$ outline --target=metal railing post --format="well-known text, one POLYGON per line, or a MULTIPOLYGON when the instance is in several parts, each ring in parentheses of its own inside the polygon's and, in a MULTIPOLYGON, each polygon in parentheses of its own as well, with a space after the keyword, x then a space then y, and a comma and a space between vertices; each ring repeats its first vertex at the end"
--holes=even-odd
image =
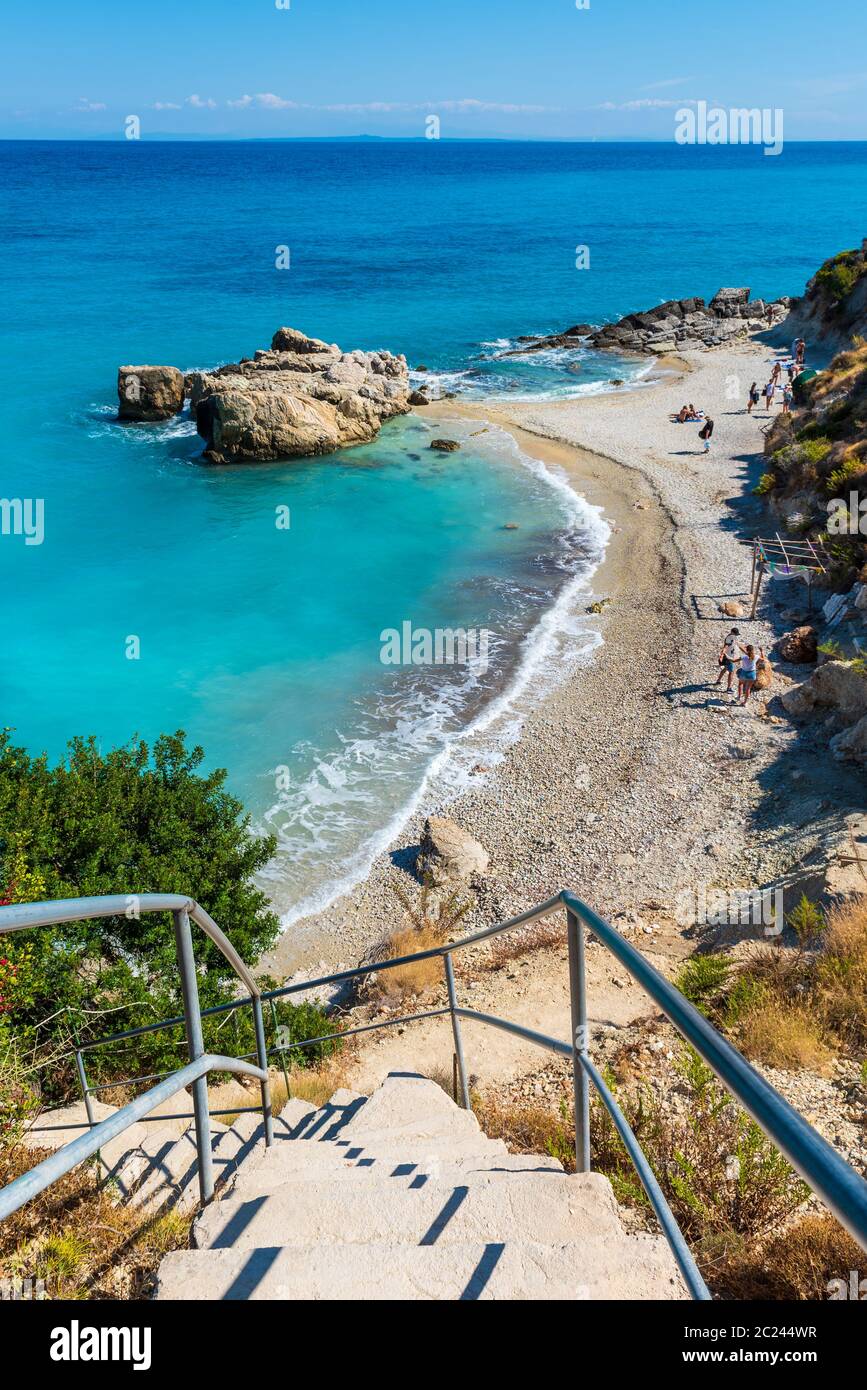
POLYGON ((273 1140, 273 1121, 270 1092, 270 1083, 268 1077, 268 1060, 264 1029, 261 999, 257 996, 252 1001, 258 1065, 264 1073, 264 1078, 260 1083, 263 1116, 266 1146, 271 1147, 273 1140))
POLYGON ((461 1096, 463 1108, 469 1111, 471 1107, 462 1044, 460 1025, 456 1009, 456 996, 453 967, 450 953, 446 952, 443 957, 444 963, 453 1033, 456 1059, 461 1091, 461 1096))
POLYGON ((287 1100, 291 1098, 289 1075, 286 1059, 286 1049, 281 1043, 280 1035, 275 1003, 272 997, 269 1001, 272 1022, 274 1031, 275 1045, 279 1052, 284 1079, 287 1100))
MULTIPOLYGON (((195 1062, 204 1055, 203 1033, 189 916, 185 908, 173 912, 177 959, 180 966, 185 1027, 190 1060, 195 1062)), ((207 1076, 202 1076, 192 1083, 198 1162, 198 1174, 201 1202, 206 1205, 214 1195, 214 1182, 207 1081, 207 1076)))
POLYGON ((93 1110, 91 1094, 87 1078, 77 1030, 73 1028, 72 1033, 75 1049, 75 1061, 77 1074, 83 1098, 88 1125, 91 1129, 96 1122, 93 1110))
POLYGON ((567 931, 570 986, 575 1137, 576 1172, 585 1173, 591 1171, 589 1080, 579 1056, 588 1052, 588 1037, 583 924, 571 909, 567 909, 567 931))

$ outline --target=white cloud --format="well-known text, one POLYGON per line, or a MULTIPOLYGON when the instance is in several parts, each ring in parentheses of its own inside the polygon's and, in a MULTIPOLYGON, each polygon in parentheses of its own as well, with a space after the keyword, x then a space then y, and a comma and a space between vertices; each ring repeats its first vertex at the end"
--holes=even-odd
POLYGON ((695 99, 659 99, 643 98, 617 103, 609 101, 600 104, 592 109, 603 110, 633 111, 651 109, 655 110, 677 108, 698 105, 695 99))
POLYGON ((203 98, 197 94, 193 94, 186 99, 189 105, 197 109, 216 109, 217 103, 213 98, 203 98))
POLYGON ((298 103, 287 99, 284 99, 273 93, 260 93, 256 95, 256 100, 259 105, 268 109, 298 109, 298 103))
POLYGON ((157 111, 170 110, 182 110, 180 103, 158 101, 153 103, 152 109, 157 111))
POLYGON ((235 100, 228 100, 227 105, 231 108, 245 108, 252 104, 253 100, 253 97, 249 95, 245 95, 240 98, 235 100))
POLYGON ((77 111, 88 112, 95 112, 107 110, 106 104, 101 102, 94 102, 82 96, 79 100, 79 105, 73 109, 77 111))

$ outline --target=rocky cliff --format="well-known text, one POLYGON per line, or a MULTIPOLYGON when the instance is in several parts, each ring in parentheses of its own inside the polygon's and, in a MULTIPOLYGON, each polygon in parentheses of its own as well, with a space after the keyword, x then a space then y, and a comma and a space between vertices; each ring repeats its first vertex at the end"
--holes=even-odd
POLYGON ((210 372, 196 371, 186 374, 179 392, 177 369, 162 367, 122 367, 117 378, 121 418, 128 420, 163 419, 181 410, 187 398, 199 432, 206 441, 205 457, 216 464, 319 455, 374 439, 384 421, 409 410, 409 387, 406 358, 383 351, 346 351, 290 328, 282 328, 273 336, 271 348, 210 372))

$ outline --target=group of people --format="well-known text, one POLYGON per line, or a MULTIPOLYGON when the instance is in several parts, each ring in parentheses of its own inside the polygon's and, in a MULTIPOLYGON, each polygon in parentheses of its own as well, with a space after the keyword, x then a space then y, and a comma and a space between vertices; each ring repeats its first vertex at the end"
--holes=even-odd
POLYGON ((758 673, 758 661, 765 658, 764 648, 759 647, 758 652, 753 644, 742 644, 738 627, 733 627, 725 638, 718 657, 719 671, 715 684, 720 685, 724 676, 727 676, 727 692, 732 694, 735 675, 737 674, 738 686, 736 699, 739 704, 746 705, 754 688, 758 673))
POLYGON ((679 423, 701 423, 702 427, 698 434, 704 445, 704 452, 709 452, 710 446, 710 440, 714 431, 714 420, 703 411, 697 408, 691 403, 683 405, 678 413, 668 417, 673 421, 679 423))
POLYGON ((751 414, 754 407, 758 405, 760 398, 764 397, 767 411, 769 415, 778 390, 781 386, 783 391, 782 408, 783 413, 790 413, 793 397, 793 382, 805 368, 806 343, 802 337, 793 341, 791 359, 785 364, 788 380, 784 386, 782 382, 783 362, 775 360, 770 378, 760 393, 756 380, 751 384, 748 394, 747 413, 751 414))

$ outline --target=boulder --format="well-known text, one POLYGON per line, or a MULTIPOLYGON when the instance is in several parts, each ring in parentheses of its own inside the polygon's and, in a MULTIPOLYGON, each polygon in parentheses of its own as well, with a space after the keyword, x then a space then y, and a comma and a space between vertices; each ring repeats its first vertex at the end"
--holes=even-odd
POLYGON ((794 664, 808 664, 815 663, 817 659, 817 633, 814 627, 806 625, 795 628, 782 636, 777 643, 775 649, 781 660, 794 664))
POLYGON ((184 375, 177 369, 170 366, 141 365, 136 366, 119 366, 117 383, 120 419, 134 421, 158 421, 170 418, 182 410, 184 402, 184 375))
POLYGON ((756 672, 755 689, 759 690, 768 689, 772 685, 773 673, 770 662, 765 658, 759 658, 756 664, 756 672))
POLYGON ((744 617, 746 614, 746 609, 743 604, 736 600, 727 600, 718 606, 718 611, 726 616, 736 618, 744 617))
POLYGON ((819 706, 838 710, 843 722, 849 724, 861 720, 867 713, 867 684, 857 664, 851 661, 833 660, 816 667, 806 681, 785 691, 781 697, 784 706, 789 714, 799 717, 810 713, 819 706))
POLYGON ((750 288, 720 288, 712 299, 708 307, 710 312, 720 317, 726 318, 742 316, 750 300, 750 288))
POLYGON ((487 852, 477 840, 453 821, 445 817, 432 816, 425 821, 419 854, 416 863, 416 870, 420 878, 428 878, 434 887, 443 887, 467 881, 474 875, 484 876, 488 870, 490 860, 487 852))
POLYGON ((461 448, 459 441, 441 438, 436 438, 430 442, 430 449, 442 452, 454 452, 461 448))
POLYGON ((319 455, 374 440, 383 422, 409 410, 409 384, 406 358, 385 352, 342 352, 340 348, 285 326, 274 333, 272 348, 209 372, 190 372, 184 382, 198 431, 206 441, 205 457, 216 464, 319 455))
MULTIPOLYGON (((867 714, 850 727, 845 729, 830 740, 829 746, 834 757, 838 760, 852 759, 861 762, 867 760, 867 714)), ((867 891, 867 882, 865 882, 865 891, 867 891)))
POLYGON ((416 389, 411 392, 408 397, 408 404, 411 406, 423 406, 430 403, 430 399, 424 390, 416 389))

